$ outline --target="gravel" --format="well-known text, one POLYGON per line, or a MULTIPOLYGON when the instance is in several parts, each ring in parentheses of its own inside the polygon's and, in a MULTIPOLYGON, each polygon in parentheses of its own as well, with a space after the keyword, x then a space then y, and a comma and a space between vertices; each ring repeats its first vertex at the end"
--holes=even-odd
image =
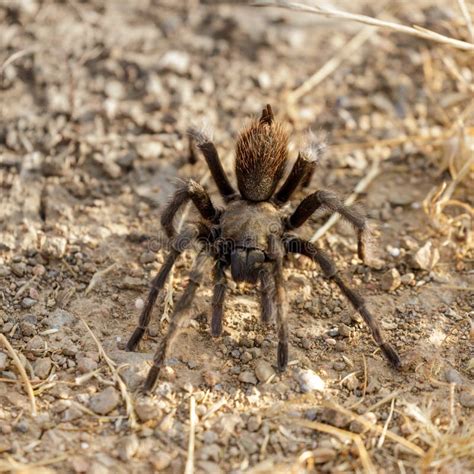
POLYGON ((106 389, 92 396, 89 405, 92 411, 100 415, 106 415, 116 408, 120 402, 120 397, 119 393, 115 388, 111 387, 107 387, 106 389))

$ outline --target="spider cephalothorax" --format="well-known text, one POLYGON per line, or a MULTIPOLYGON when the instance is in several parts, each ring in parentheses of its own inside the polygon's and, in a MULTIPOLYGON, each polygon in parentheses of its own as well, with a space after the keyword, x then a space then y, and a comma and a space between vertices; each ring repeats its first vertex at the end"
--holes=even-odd
POLYGON ((287 306, 282 270, 284 257, 290 253, 298 253, 310 258, 319 264, 324 274, 336 284, 369 326, 375 341, 392 365, 398 368, 401 364, 398 354, 384 339, 377 321, 368 310, 362 297, 346 285, 331 259, 319 247, 294 235, 293 230, 303 225, 314 212, 321 208, 338 213, 357 229, 359 258, 364 259, 368 228, 364 217, 352 208, 344 205, 335 194, 320 190, 307 196, 291 214, 282 210, 299 184, 307 182, 324 147, 322 143, 312 142, 300 153, 287 178, 276 192, 277 187, 284 174, 288 156, 288 137, 282 125, 275 121, 271 108, 267 105, 259 120, 254 120, 240 133, 236 146, 236 174, 239 193, 234 190, 222 167, 215 146, 204 133, 191 129, 190 135, 202 152, 225 203, 224 209, 216 209, 205 189, 191 179, 177 190, 162 214, 161 223, 171 241, 171 249, 161 269, 154 279, 137 327, 127 344, 127 350, 135 350, 150 321, 151 311, 172 267, 178 256, 195 241, 200 249, 190 272, 188 283, 175 306, 167 334, 161 342, 155 356, 144 387, 147 392, 153 387, 179 329, 189 320, 192 300, 201 282, 207 262, 213 261, 214 292, 212 300, 211 335, 218 336, 222 333, 224 300, 227 287, 226 269, 230 269, 230 274, 235 281, 243 281, 260 284, 261 318, 265 324, 275 320, 278 334, 277 366, 282 372, 288 364, 288 339, 287 306), (180 208, 191 200, 203 218, 195 224, 189 224, 178 234, 174 228, 173 219, 180 208))

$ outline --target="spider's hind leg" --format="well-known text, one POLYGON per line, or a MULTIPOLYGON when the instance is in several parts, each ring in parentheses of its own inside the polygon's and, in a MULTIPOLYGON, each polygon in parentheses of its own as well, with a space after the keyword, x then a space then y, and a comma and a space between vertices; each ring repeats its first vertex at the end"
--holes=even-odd
POLYGON ((399 356, 393 347, 385 340, 378 322, 368 309, 365 300, 357 293, 349 287, 347 285, 340 276, 336 267, 332 260, 320 249, 310 242, 296 237, 291 237, 284 243, 288 252, 299 253, 308 257, 318 263, 326 277, 335 282, 342 292, 350 302, 353 307, 362 317, 369 328, 375 341, 382 351, 387 360, 396 368, 400 368, 402 364, 399 356))
POLYGON ((191 317, 191 304, 194 298, 196 291, 202 280, 205 265, 210 257, 205 251, 201 251, 198 255, 195 260, 189 276, 189 280, 182 294, 176 304, 172 315, 167 334, 161 342, 154 356, 153 365, 150 369, 144 385, 144 391, 147 392, 152 389, 158 377, 160 371, 167 357, 171 346, 179 333, 179 331, 191 317))

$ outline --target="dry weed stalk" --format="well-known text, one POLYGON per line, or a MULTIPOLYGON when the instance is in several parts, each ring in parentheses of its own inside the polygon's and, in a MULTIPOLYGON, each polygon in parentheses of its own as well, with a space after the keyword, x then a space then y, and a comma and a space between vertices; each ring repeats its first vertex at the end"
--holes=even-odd
POLYGON ((104 349, 102 345, 88 325, 87 322, 80 317, 78 317, 83 324, 90 335, 94 341, 97 347, 100 357, 105 361, 109 368, 125 402, 127 415, 129 420, 130 428, 135 429, 137 425, 137 422, 133 405, 132 398, 128 392, 127 388, 125 384, 119 374, 114 362, 109 358, 104 349))
POLYGON ((0 342, 5 348, 11 357, 13 362, 17 369, 23 382, 25 390, 29 398, 31 407, 31 412, 32 416, 36 416, 37 412, 36 406, 36 402, 34 394, 32 387, 25 370, 16 352, 7 339, 3 334, 0 334, 0 342))
POLYGON ((253 3, 253 5, 261 7, 278 7, 297 11, 306 12, 331 18, 356 22, 396 32, 410 35, 436 42, 448 45, 461 50, 474 51, 474 44, 448 37, 444 35, 416 25, 412 27, 389 21, 382 20, 364 15, 350 13, 333 9, 326 8, 316 5, 308 5, 296 2, 285 0, 261 0, 253 3))

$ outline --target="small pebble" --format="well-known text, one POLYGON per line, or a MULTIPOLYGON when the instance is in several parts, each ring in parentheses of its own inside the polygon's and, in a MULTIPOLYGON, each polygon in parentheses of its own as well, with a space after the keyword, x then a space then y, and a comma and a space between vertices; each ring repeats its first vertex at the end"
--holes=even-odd
POLYGON ((37 376, 42 379, 45 379, 48 375, 50 371, 52 366, 52 362, 50 358, 48 357, 44 357, 46 358, 41 358, 37 359, 33 365, 34 371, 37 376))
POLYGON ((336 457, 337 453, 334 449, 324 447, 320 447, 312 451, 312 455, 311 460, 316 464, 323 464, 328 462, 332 460, 336 457))
POLYGON ((218 384, 221 380, 220 375, 218 372, 210 370, 205 370, 202 374, 205 384, 210 387, 213 387, 218 384))
POLYGON ((153 467, 156 471, 161 471, 168 468, 170 465, 172 461, 172 456, 167 453, 163 451, 161 451, 157 453, 152 455, 149 459, 149 460, 153 467))
POLYGON ((139 446, 139 441, 135 433, 130 435, 120 440, 117 447, 119 454, 119 456, 122 461, 130 461, 134 457, 138 450, 139 446))
POLYGON ((82 374, 88 373, 93 371, 97 369, 98 365, 97 362, 87 357, 80 357, 78 361, 77 367, 79 372, 82 374))
POLYGON ((445 378, 448 383, 454 383, 459 385, 463 385, 463 381, 462 377, 458 371, 452 368, 448 368, 445 373, 445 378))
POLYGON ((466 408, 474 408, 474 392, 471 390, 464 390, 459 396, 459 400, 462 406, 466 408))
POLYGON ((135 411, 138 417, 142 422, 146 422, 152 419, 157 419, 161 417, 161 410, 158 405, 157 401, 147 397, 146 397, 135 400, 135 411))
POLYGON ((261 359, 256 362, 255 367, 255 374, 257 378, 260 382, 264 383, 270 379, 275 373, 275 372, 271 364, 264 360, 261 359))
POLYGON ((424 246, 417 250, 413 257, 413 263, 414 267, 423 270, 431 270, 435 267, 438 262, 440 258, 439 250, 433 247, 432 241, 428 241, 424 246))
POLYGON ((0 371, 1 371, 5 370, 8 366, 8 358, 7 354, 1 351, 0 352, 0 371))
POLYGON ((401 284, 401 280, 399 272, 396 268, 392 268, 383 274, 381 281, 381 286, 384 291, 390 292, 396 290, 401 284))
POLYGON ((257 379, 253 373, 248 371, 243 371, 239 376, 239 381, 244 383, 253 384, 253 385, 257 384, 257 379))
POLYGON ((109 413, 118 406, 120 401, 120 397, 118 392, 115 388, 111 387, 107 387, 106 389, 92 396, 90 402, 90 408, 96 413, 101 415, 105 415, 109 413))
POLYGON ((296 372, 296 378, 300 386, 301 390, 305 393, 313 391, 324 391, 325 387, 325 383, 320 376, 313 371, 309 369, 302 369, 296 372))

